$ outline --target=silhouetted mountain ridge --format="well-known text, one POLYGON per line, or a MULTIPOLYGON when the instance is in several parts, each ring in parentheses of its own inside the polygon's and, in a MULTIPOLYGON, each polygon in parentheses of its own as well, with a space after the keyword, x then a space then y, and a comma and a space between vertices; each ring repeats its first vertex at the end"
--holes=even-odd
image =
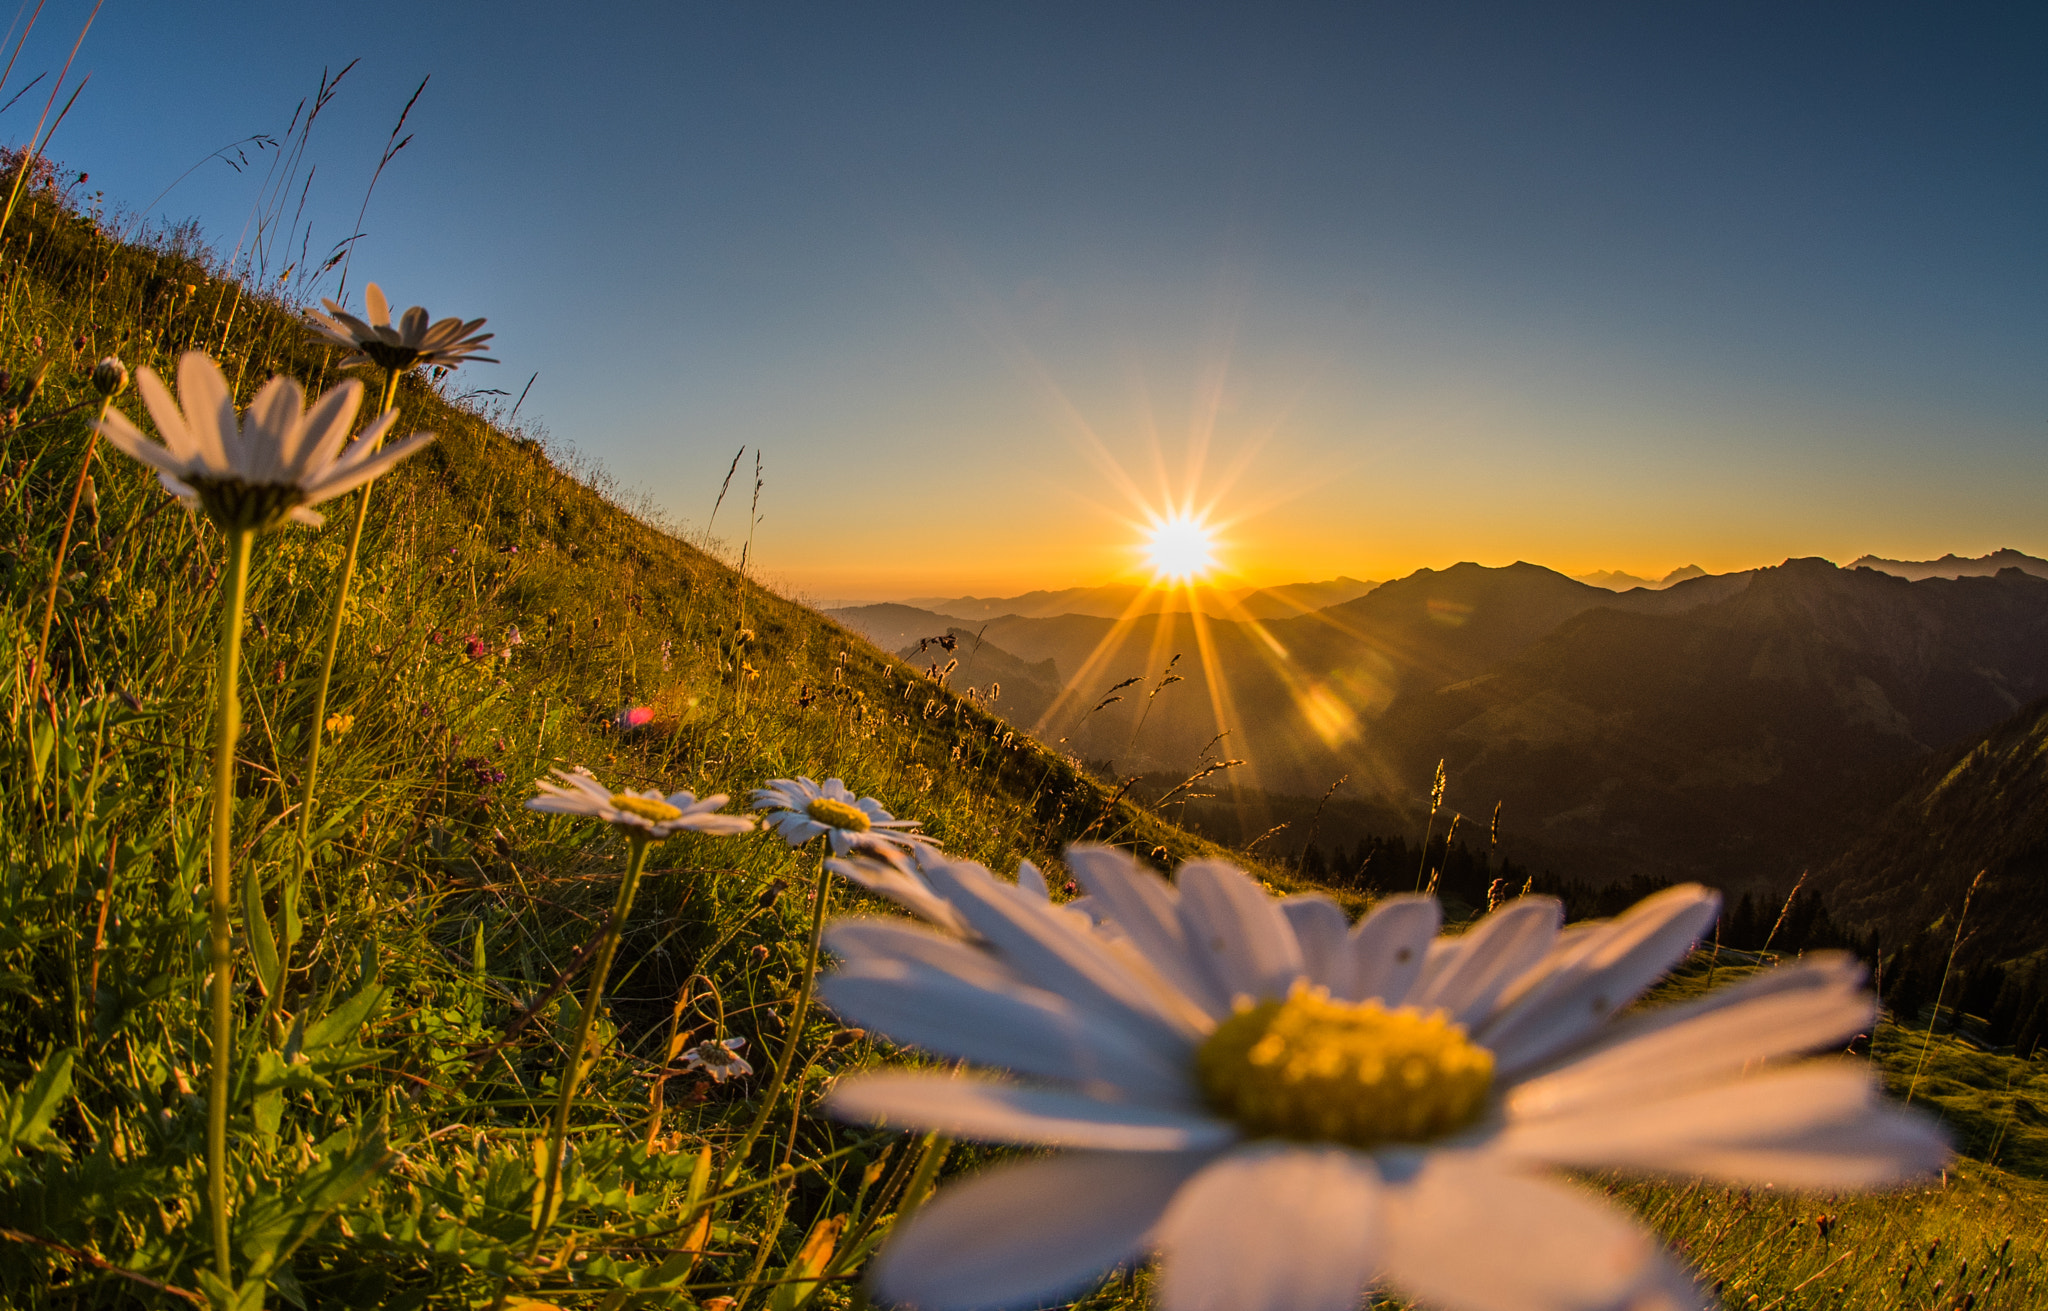
MULTIPOLYGON (((1230 755, 1250 762, 1219 782, 1314 796, 1345 776, 1347 796, 1419 815, 1438 758, 1448 762, 1447 808, 1477 817, 1503 802, 1503 847, 1518 860, 1594 881, 1642 875, 1783 887, 1805 866, 1832 858, 1849 840, 1854 817, 1868 813, 1929 753, 1995 724, 2048 689, 2048 581, 2013 567, 1995 575, 1917 580, 1798 558, 1767 569, 1613 593, 1529 563, 1423 570, 1312 614, 1254 624, 1164 614, 1124 624, 1090 616, 1002 617, 974 627, 979 637, 1024 661, 1052 660, 1067 682, 1059 700, 1028 728, 1078 757, 1113 761, 1117 773, 1186 771, 1215 737, 1220 706, 1230 755), (1149 695, 1175 654, 1181 683, 1149 695)), ((942 617, 898 606, 834 613, 894 649, 946 628, 942 617)))
POLYGON ((1047 618, 1076 615, 1116 620, 1130 614, 1184 613, 1193 608, 1223 620, 1286 618, 1355 599, 1380 584, 1339 575, 1335 579, 1258 588, 1210 589, 1157 588, 1136 583, 1034 591, 1011 597, 911 597, 907 606, 970 622, 1006 617, 1047 618))
POLYGON ((1869 568, 1915 580, 1933 577, 1946 578, 1993 575, 2005 568, 2018 568, 2037 576, 2048 577, 2048 560, 2028 555, 2012 548, 2003 548, 1979 557, 1961 557, 1951 553, 1931 561, 1909 561, 1891 560, 1873 555, 1866 555, 1853 562, 1849 568, 1869 568))

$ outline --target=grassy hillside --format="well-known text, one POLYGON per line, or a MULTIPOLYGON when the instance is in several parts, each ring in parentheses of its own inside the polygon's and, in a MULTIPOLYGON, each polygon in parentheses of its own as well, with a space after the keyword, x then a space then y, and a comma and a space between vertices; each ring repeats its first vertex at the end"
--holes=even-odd
MULTIPOLYGON (((531 780, 553 765, 585 764, 611 785, 743 794, 777 775, 841 776, 959 851, 1005 871, 1084 835, 1130 843, 1163 863, 1212 849, 1135 808, 984 710, 690 545, 641 523, 559 469, 537 441, 493 427, 420 379, 405 381, 401 430, 434 430, 438 443, 379 483, 329 709, 341 731, 327 741, 301 941, 277 1000, 248 996, 246 1097, 235 1137, 253 1148, 239 1214, 276 1232, 239 1235, 252 1252, 301 1247, 273 1276, 287 1302, 411 1305, 494 1295, 496 1272, 524 1262, 535 1144, 575 1006, 555 983, 603 918, 624 846, 603 826, 525 812, 531 780), (619 711, 650 707, 651 723, 623 729, 619 711)), ((187 1289, 201 1255, 197 1049, 202 1017, 207 742, 222 559, 221 534, 174 504, 141 467, 102 446, 91 465, 97 508, 82 518, 59 600, 46 690, 30 668, 56 535, 86 445, 87 371, 106 352, 167 374, 182 349, 212 351, 245 398, 274 371, 332 385, 334 352, 309 345, 294 316, 176 252, 118 246, 41 196, 18 213, 0 248, 0 366, 48 377, 0 442, 0 605, 5 605, 8 778, 0 827, 0 1083, 17 1088, 69 1050, 72 1096, 0 1197, 0 1225, 33 1237, 0 1244, 0 1291, 22 1303, 68 1288, 81 1298, 164 1300, 101 1263, 187 1289)), ((679 1236, 648 1236, 681 1213, 697 1151, 727 1144, 753 1111, 744 1088, 660 1075, 689 1041, 742 1036, 756 1055, 778 1043, 803 939, 812 862, 768 837, 672 840, 658 847, 610 992, 612 1041, 580 1099, 581 1143, 569 1218, 522 1287, 543 1296, 679 1277, 679 1236), (568 1275, 545 1267, 576 1250, 606 1253, 568 1275)), ((251 593, 235 840, 274 922, 291 874, 308 701, 347 515, 318 532, 286 527, 259 540, 251 593)), ((889 1144, 803 1118, 767 1135, 743 1165, 749 1174, 822 1158, 798 1188, 754 1189, 724 1205, 692 1289, 701 1298, 787 1266, 813 1221, 859 1190, 863 1172, 903 1159, 889 1144)), ((811 1085, 869 1052, 815 1011, 799 1051, 811 1085)))
POLYGON ((1816 881, 1834 901, 1842 918, 1901 941, 1923 930, 1949 926, 1974 878, 1984 873, 1965 959, 2006 961, 2039 953, 2048 927, 2048 701, 2034 701, 1985 734, 1960 743, 1931 760, 1845 852, 1816 873, 1816 881))
MULTIPOLYGON (((565 1207, 538 1250, 530 1242, 577 978, 620 873, 626 846, 604 826, 521 809, 531 780, 553 765, 586 764, 609 784, 741 794, 773 776, 835 776, 1007 873, 1028 856, 1055 872, 1062 845, 1083 836, 1131 845, 1162 864, 1215 850, 1115 794, 971 700, 638 519, 564 472, 531 436, 495 429, 451 388, 411 379, 401 391, 402 430, 429 428, 441 441, 376 486, 357 595, 346 619, 307 875, 294 840, 310 696, 345 516, 258 542, 246 651, 233 838, 240 873, 240 1046, 231 1098, 237 1269, 248 1279, 241 1306, 706 1306, 801 1311, 850 1305, 857 1274, 892 1212, 983 1153, 852 1130, 810 1117, 812 1094, 837 1072, 875 1057, 869 1038, 813 1009, 787 1089, 766 1106, 760 1079, 720 1083, 683 1068, 687 1049, 729 1038, 763 1071, 789 1025, 809 917, 810 858, 767 836, 674 838, 657 847, 598 1023, 598 1062, 576 1098, 565 1207), (304 920, 269 996, 251 966, 269 936, 258 926, 304 920)), ((223 539, 102 447, 59 597, 47 677, 32 667, 58 523, 87 448, 87 370, 102 353, 162 370, 193 346, 213 352, 245 398, 273 371, 331 386, 332 353, 310 346, 288 310, 170 250, 120 246, 39 195, 0 238, 0 366, 44 383, 0 432, 0 1300, 10 1305, 186 1306, 210 1263, 203 1213, 208 729, 223 539)), ((1829 1208, 1840 1228, 1816 1228, 1827 1202, 1636 1187, 1625 1193, 1724 1281, 1731 1305, 1844 1306, 1834 1287, 1871 1289, 1902 1259, 1899 1234, 1970 1253, 1978 1306, 2019 1306, 2039 1263, 2044 1204, 2024 1178, 1971 1164, 1948 1190, 1829 1208)), ((1998 1072, 1941 1054, 1929 1095, 1977 1107, 1998 1072)), ((2033 1139, 2015 1129, 1986 1158, 2037 1168, 2033 1139)), ((1143 1281, 1111 1280, 1089 1305, 1128 1305, 1143 1281)))

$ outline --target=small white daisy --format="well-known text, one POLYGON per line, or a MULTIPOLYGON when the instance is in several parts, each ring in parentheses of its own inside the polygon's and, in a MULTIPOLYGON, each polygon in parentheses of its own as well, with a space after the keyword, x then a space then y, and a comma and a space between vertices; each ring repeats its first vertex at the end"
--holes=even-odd
POLYGON ((369 482, 432 441, 432 434, 421 432, 380 450, 376 446, 397 415, 383 414, 343 449, 364 390, 353 378, 329 389, 308 411, 302 387, 292 379, 277 376, 266 383, 238 418, 226 379, 217 364, 203 352, 191 351, 179 357, 176 399, 150 368, 137 370, 136 384, 163 441, 151 441, 118 410, 109 407, 96 428, 118 449, 157 470, 162 487, 189 504, 198 504, 223 530, 268 529, 288 520, 319 527, 324 518, 310 507, 369 482))
POLYGON ((1239 869, 1211 860, 1184 865, 1172 885, 1107 847, 1074 847, 1068 857, 1102 926, 965 861, 928 862, 920 874, 968 928, 958 935, 888 919, 840 920, 827 937, 840 967, 820 980, 821 996, 843 1018, 900 1043, 1010 1072, 1012 1079, 901 1070, 845 1078, 826 1104, 841 1118, 988 1142, 1067 1150, 999 1165, 941 1191, 893 1233, 872 1271, 878 1296, 933 1311, 1041 1306, 1072 1295, 1118 1264, 1157 1253, 1160 1311, 1353 1311, 1379 1285, 1445 1311, 1675 1311, 1707 1300, 1640 1222, 1555 1170, 1625 1170, 1792 1188, 1849 1189, 1890 1185, 1940 1167, 1948 1150, 1933 1121, 1884 1101, 1861 1062, 1792 1059, 1867 1032, 1876 1012, 1853 959, 1820 953, 1685 1003, 1615 1018, 1688 950, 1718 914, 1719 896, 1698 886, 1668 889, 1610 921, 1562 928, 1556 900, 1527 896, 1446 938, 1434 898, 1391 896, 1354 927, 1332 900, 1312 895, 1275 900, 1239 869))
POLYGON ((725 793, 698 799, 688 790, 664 796, 658 790, 613 792, 599 783, 589 771, 581 769, 552 771, 561 783, 536 780, 540 794, 526 801, 527 808, 548 813, 583 815, 601 819, 630 834, 658 841, 683 830, 714 835, 729 835, 749 831, 756 826, 753 817, 717 812, 729 799, 725 793))
POLYGON ((478 354, 494 334, 476 332, 487 320, 466 321, 453 317, 431 322, 425 307, 415 306, 405 311, 395 326, 391 323, 388 305, 379 285, 371 282, 365 289, 365 319, 350 314, 334 301, 322 298, 328 313, 306 310, 307 325, 317 340, 351 350, 340 364, 370 363, 401 373, 419 364, 453 367, 466 362, 493 363, 498 361, 478 354))
POLYGON ((729 1079, 749 1076, 754 1072, 751 1064, 738 1054, 748 1044, 745 1037, 734 1037, 718 1042, 707 1041, 684 1051, 680 1068, 687 1072, 701 1072, 717 1083, 722 1083, 729 1079))
POLYGON ((857 797, 836 777, 821 785, 806 777, 773 780, 752 794, 751 803, 755 810, 766 811, 765 819, 792 849, 815 837, 826 834, 834 855, 844 856, 851 852, 869 852, 890 860, 921 845, 930 845, 933 841, 917 831, 917 821, 898 820, 873 797, 857 797))

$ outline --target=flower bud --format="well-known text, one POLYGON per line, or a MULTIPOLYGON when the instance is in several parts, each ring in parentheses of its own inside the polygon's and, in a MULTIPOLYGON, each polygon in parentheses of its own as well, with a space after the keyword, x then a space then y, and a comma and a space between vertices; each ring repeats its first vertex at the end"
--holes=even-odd
POLYGON ((129 383, 130 377, 128 369, 117 357, 109 356, 98 362, 91 372, 91 385, 103 396, 111 398, 125 390, 129 383))

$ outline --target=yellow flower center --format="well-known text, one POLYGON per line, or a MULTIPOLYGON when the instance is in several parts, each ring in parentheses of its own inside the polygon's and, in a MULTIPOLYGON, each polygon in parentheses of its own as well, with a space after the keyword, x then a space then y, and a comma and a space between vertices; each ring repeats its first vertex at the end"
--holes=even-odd
POLYGON ((671 821, 680 817, 683 813, 680 809, 661 800, 622 793, 612 795, 610 799, 611 805, 618 810, 657 824, 671 821))
POLYGON ((1297 984, 1287 999, 1243 1007, 1219 1026, 1196 1054, 1197 1077, 1212 1107, 1255 1136, 1337 1141, 1363 1150, 1389 1143, 1426 1141, 1461 1129, 1479 1117, 1493 1080, 1493 1057, 1439 1012, 1423 1013, 1404 1008, 1389 1011, 1373 1001, 1355 1004, 1330 1000, 1326 990, 1297 984))
POLYGON ((856 806, 827 797, 818 797, 808 803, 804 812, 812 819, 833 828, 853 832, 867 832, 872 827, 869 817, 856 806))

